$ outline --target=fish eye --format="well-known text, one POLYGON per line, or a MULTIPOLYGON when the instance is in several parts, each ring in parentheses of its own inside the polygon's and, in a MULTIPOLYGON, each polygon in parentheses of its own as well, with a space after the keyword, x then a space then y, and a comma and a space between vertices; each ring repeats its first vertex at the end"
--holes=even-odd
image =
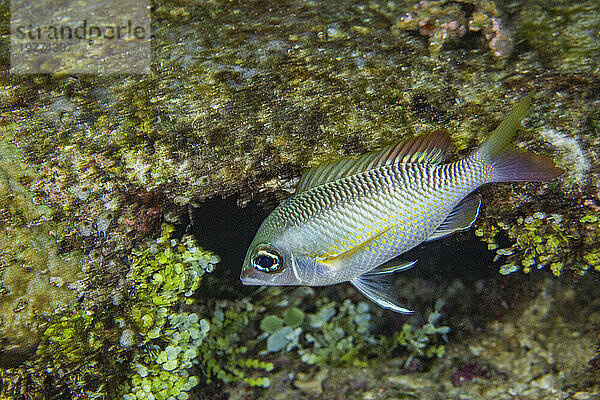
POLYGON ((281 261, 281 257, 277 251, 272 248, 258 250, 252 259, 252 266, 256 269, 261 272, 268 273, 274 273, 279 272, 283 270, 283 266, 281 261))

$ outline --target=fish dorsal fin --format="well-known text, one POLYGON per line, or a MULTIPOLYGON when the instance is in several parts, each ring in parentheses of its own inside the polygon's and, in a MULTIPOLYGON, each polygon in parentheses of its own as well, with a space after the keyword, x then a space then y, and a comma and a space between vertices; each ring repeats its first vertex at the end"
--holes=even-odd
POLYGON ((406 314, 414 312, 400 305, 400 300, 397 295, 391 277, 387 274, 376 274, 366 273, 350 281, 353 286, 368 298, 383 308, 392 310, 396 312, 406 314))
POLYGON ((446 160, 448 156, 448 151, 451 141, 447 130, 438 130, 431 133, 414 137, 405 142, 387 147, 381 150, 363 155, 359 157, 347 157, 340 160, 323 164, 311 168, 304 173, 298 185, 296 193, 300 193, 309 189, 344 177, 349 176, 384 165, 404 163, 420 163, 437 164, 446 160))
POLYGON ((459 230, 468 229, 474 222, 478 215, 481 201, 478 195, 471 195, 462 200, 451 212, 446 219, 431 236, 426 239, 428 241, 435 240, 441 238, 459 230))

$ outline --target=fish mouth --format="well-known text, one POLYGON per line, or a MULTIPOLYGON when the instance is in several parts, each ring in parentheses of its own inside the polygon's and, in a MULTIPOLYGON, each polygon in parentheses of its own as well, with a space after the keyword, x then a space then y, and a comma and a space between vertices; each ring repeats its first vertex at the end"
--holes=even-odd
POLYGON ((264 280, 258 278, 254 276, 252 275, 254 275, 250 269, 245 269, 241 271, 240 279, 243 285, 263 285, 265 284, 264 280))
POLYGON ((266 283, 262 280, 256 278, 246 277, 241 277, 240 279, 243 285, 266 285, 266 283))
POLYGON ((285 283, 280 284, 273 282, 267 278, 263 277, 257 277, 253 270, 248 269, 248 270, 241 271, 240 279, 243 285, 253 285, 268 286, 281 285, 285 285, 285 283))

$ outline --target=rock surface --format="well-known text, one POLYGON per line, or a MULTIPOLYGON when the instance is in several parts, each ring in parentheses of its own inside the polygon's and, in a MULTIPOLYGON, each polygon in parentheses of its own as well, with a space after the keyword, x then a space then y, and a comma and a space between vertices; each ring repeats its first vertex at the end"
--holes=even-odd
MULTIPOLYGON (((600 6, 597 1, 509 2, 482 0, 447 2, 387 1, 182 1, 153 3, 153 74, 144 76, 17 76, 9 74, 8 35, 2 35, 0 58, 0 195, 0 345, 17 353, 32 351, 45 319, 79 302, 90 308, 123 296, 123 282, 132 248, 157 232, 160 222, 184 222, 188 209, 211 197, 235 195, 241 205, 253 199, 270 208, 292 193, 303 169, 323 162, 363 153, 435 129, 448 128, 456 148, 455 158, 467 154, 501 121, 512 105, 528 92, 536 91, 533 106, 516 139, 516 146, 552 157, 567 173, 553 184, 497 186, 483 190, 484 204, 477 229, 493 251, 508 238, 503 254, 514 253, 505 271, 519 269, 540 274, 571 272, 584 280, 597 278, 593 269, 600 269, 599 235, 600 141, 600 6)), ((360 388, 348 394, 360 398, 410 397, 419 391, 432 398, 463 397, 476 391, 486 398, 563 398, 566 392, 577 398, 592 398, 569 381, 593 354, 595 324, 588 324, 583 311, 543 322, 533 301, 522 316, 516 312, 485 327, 485 332, 449 346, 449 359, 460 359, 459 363, 440 361, 428 373, 394 374, 396 367, 340 373, 333 370, 323 382, 323 397, 340 394, 332 382, 360 388), (451 377, 459 364, 470 365, 468 374, 492 374, 455 388, 451 377), (375 382, 385 382, 390 392, 381 392, 375 382)), ((0 7, 3 17, 10 13, 5 2, 0 7)), ((313 381, 314 370, 303 382, 313 381)))

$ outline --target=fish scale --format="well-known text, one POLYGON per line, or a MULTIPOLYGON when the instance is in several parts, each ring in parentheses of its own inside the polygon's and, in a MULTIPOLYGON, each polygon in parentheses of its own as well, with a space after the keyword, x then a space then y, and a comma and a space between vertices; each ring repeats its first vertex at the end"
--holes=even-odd
POLYGON ((381 307, 404 313, 411 311, 401 306, 391 279, 392 272, 403 270, 413 265, 411 261, 388 262, 420 243, 441 238, 456 231, 469 228, 478 215, 480 203, 479 197, 470 194, 485 183, 526 180, 541 181, 553 179, 563 172, 551 160, 514 148, 509 144, 532 100, 529 95, 520 102, 482 145, 466 159, 444 164, 449 154, 450 137, 446 131, 438 131, 355 158, 348 158, 314 167, 303 175, 294 196, 279 205, 262 224, 247 252, 241 275, 244 284, 320 286, 348 282, 381 307))
POLYGON ((289 219, 303 225, 302 230, 291 233, 294 239, 307 244, 308 255, 322 261, 348 251, 364 240, 391 226, 395 226, 370 243, 354 267, 337 275, 336 279, 342 282, 350 275, 360 272, 366 272, 420 243, 436 230, 457 203, 481 184, 480 180, 487 175, 481 163, 470 161, 473 167, 469 168, 465 159, 455 163, 440 166, 424 164, 402 164, 381 167, 307 191, 296 199, 295 215, 288 215, 289 219), (426 218, 426 209, 438 209, 435 217, 426 218), (440 203, 433 203, 426 199, 439 198, 440 203), (301 217, 313 214, 309 221, 301 217))

